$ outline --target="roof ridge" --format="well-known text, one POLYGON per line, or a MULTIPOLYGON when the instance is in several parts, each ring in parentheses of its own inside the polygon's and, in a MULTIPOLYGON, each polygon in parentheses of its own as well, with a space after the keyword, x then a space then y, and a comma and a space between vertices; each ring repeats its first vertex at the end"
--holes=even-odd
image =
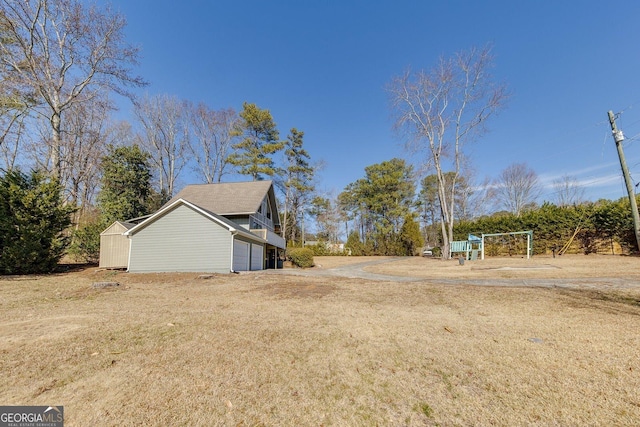
MULTIPOLYGON (((203 183, 187 184, 183 189, 187 187, 198 186, 217 185, 215 186, 221 185, 225 185, 242 184, 247 185, 245 184, 262 183, 273 183, 273 180, 260 180, 258 181, 247 181, 229 182, 207 183, 203 183)), ((181 189, 178 193, 182 191, 181 189)))

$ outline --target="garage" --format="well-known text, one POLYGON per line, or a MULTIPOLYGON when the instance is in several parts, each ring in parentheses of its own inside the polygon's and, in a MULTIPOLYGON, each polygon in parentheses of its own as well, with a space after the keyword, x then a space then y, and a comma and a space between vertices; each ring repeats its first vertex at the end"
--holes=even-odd
POLYGON ((251 244, 251 271, 259 270, 263 270, 264 256, 264 246, 259 244, 251 244))
POLYGON ((250 244, 246 242, 239 240, 234 240, 233 249, 233 271, 248 271, 249 269, 250 244))

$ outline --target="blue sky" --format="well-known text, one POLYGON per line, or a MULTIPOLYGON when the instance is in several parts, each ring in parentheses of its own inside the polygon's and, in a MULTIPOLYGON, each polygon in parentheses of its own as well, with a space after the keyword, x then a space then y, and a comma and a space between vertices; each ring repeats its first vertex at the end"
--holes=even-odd
MULTIPOLYGON (((494 77, 507 84, 513 96, 503 111, 489 122, 490 132, 469 146, 478 179, 495 178, 509 165, 523 162, 536 171, 543 185, 565 174, 584 182, 588 199, 625 197, 626 193, 607 117, 608 109, 620 114, 617 124, 627 137, 624 147, 633 179, 640 182, 640 2, 629 0, 608 3, 600 1, 360 1, 277 1, 220 1, 115 0, 110 4, 127 17, 127 39, 142 48, 139 73, 149 81, 148 94, 168 94, 217 107, 241 109, 244 100, 270 110, 284 140, 292 126, 305 132, 305 145, 313 160, 326 164, 320 174, 319 190, 337 195, 348 184, 364 176, 364 167, 396 157, 409 158, 400 139, 394 134, 385 85, 409 66, 414 70, 431 68, 439 57, 491 42, 495 59, 494 77)), ((553 189, 546 188, 541 199, 554 201, 553 189)))

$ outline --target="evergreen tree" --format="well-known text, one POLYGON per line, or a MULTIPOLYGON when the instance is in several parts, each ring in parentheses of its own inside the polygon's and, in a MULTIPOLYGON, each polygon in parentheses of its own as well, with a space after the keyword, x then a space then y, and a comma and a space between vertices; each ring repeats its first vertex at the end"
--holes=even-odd
POLYGON ((94 263, 99 261, 100 249, 100 234, 106 227, 104 223, 98 219, 93 219, 74 230, 71 235, 71 242, 66 253, 78 261, 94 263))
POLYGON ((68 242, 63 232, 71 223, 71 214, 76 207, 63 204, 62 187, 56 179, 47 178, 42 172, 34 171, 27 175, 18 170, 8 170, 0 179, 0 274, 17 274, 44 273, 53 271, 63 255, 68 242))
POLYGON ((98 197, 98 208, 100 213, 97 217, 83 225, 73 232, 69 253, 79 261, 92 262, 98 261, 100 248, 100 233, 108 226, 115 221, 123 221, 143 216, 156 210, 167 201, 166 192, 157 193, 151 189, 151 176, 148 153, 141 150, 138 145, 117 147, 113 146, 108 146, 108 153, 102 160, 102 187, 98 197))
POLYGON ((232 146, 237 151, 229 156, 229 163, 239 168, 239 174, 250 175, 254 181, 264 179, 264 175, 271 177, 280 173, 272 158, 273 154, 283 149, 284 143, 279 140, 279 133, 269 110, 261 109, 254 104, 245 102, 243 106, 243 110, 240 114, 243 140, 232 146))
POLYGON ((401 252, 405 255, 412 256, 418 254, 424 242, 422 234, 421 234, 419 225, 415 220, 414 215, 408 214, 404 217, 404 222, 400 231, 401 252))
POLYGON ((394 158, 394 159, 366 167, 365 171, 366 177, 348 185, 338 198, 342 207, 360 222, 359 228, 366 244, 373 240, 376 255, 394 255, 397 249, 398 236, 405 216, 410 212, 414 202, 415 186, 413 179, 413 168, 402 159, 394 158))
POLYGON ((99 206, 101 210, 102 221, 105 226, 117 220, 122 221, 142 216, 150 213, 149 203, 152 202, 151 175, 149 163, 149 154, 141 150, 138 145, 117 147, 109 146, 107 155, 102 160, 103 175, 102 180, 102 188, 98 197, 99 206))
POLYGON ((310 165, 309 161, 310 157, 308 153, 303 147, 303 140, 304 132, 299 131, 295 128, 291 128, 290 133, 285 142, 285 147, 286 167, 284 171, 285 178, 283 183, 285 190, 283 233, 284 238, 288 240, 295 240, 298 227, 298 220, 303 206, 308 200, 315 189, 312 182, 315 170, 314 167, 310 165))
POLYGON ((361 240, 360 234, 358 231, 354 231, 349 234, 345 247, 349 254, 355 256, 360 256, 367 255, 367 251, 365 245, 361 240))

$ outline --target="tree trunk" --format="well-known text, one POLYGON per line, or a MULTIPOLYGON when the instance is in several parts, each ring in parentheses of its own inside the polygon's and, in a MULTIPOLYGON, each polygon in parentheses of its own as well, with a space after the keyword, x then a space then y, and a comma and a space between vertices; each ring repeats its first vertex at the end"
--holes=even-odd
POLYGON ((52 143, 50 157, 51 155, 52 171, 53 176, 61 182, 62 180, 61 153, 62 140, 61 135, 61 115, 59 111, 55 111, 52 116, 50 121, 52 126, 52 143))
POLYGON ((285 240, 286 240, 287 223, 287 218, 288 206, 290 194, 290 187, 291 186, 287 187, 287 191, 285 196, 284 207, 284 218, 282 228, 282 235, 285 240))

